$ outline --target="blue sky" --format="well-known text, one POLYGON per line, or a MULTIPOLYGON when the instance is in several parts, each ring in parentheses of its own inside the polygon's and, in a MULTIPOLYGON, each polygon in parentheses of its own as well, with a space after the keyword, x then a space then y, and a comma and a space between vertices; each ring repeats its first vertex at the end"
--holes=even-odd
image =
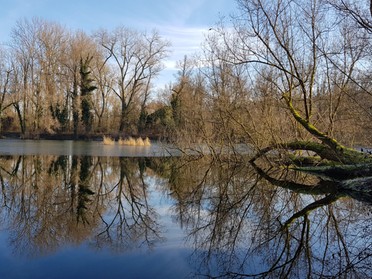
POLYGON ((9 40, 9 35, 17 20, 24 18, 40 17, 47 20, 57 22, 69 29, 75 30, 80 29, 88 33, 101 28, 112 29, 118 26, 122 25, 139 30, 148 30, 157 29, 163 37, 172 42, 172 53, 167 61, 168 75, 172 70, 172 66, 185 55, 189 55, 197 50, 209 28, 215 25, 221 16, 231 14, 236 6, 235 0, 0 0, 1 7, 0 12, 0 42, 3 43, 9 40))

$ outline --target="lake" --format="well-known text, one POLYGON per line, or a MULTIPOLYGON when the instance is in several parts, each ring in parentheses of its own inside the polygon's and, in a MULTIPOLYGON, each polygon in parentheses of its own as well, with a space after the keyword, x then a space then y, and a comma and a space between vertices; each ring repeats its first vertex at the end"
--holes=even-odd
POLYGON ((174 148, 158 143, 145 147, 106 146, 99 142, 0 140, 0 219, 0 278, 372 278, 372 200, 370 192, 362 194, 339 188, 338 182, 326 180, 307 174, 228 160, 221 160, 208 156, 183 156, 174 148))

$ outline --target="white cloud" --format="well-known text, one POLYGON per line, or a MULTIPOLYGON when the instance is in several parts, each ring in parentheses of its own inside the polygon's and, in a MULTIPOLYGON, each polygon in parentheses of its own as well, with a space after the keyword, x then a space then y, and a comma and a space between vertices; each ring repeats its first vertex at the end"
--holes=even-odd
POLYGON ((176 61, 172 60, 166 60, 163 62, 165 69, 171 70, 175 70, 177 65, 176 66, 176 61))
POLYGON ((156 81, 156 88, 162 88, 170 82, 174 81, 174 77, 178 70, 177 65, 178 62, 183 60, 185 56, 191 57, 197 53, 201 50, 201 46, 204 40, 204 37, 209 28, 205 27, 191 27, 169 26, 157 26, 156 28, 164 39, 169 40, 172 44, 170 49, 171 51, 170 56, 163 62, 165 67, 159 76, 156 81))
POLYGON ((201 27, 159 27, 159 31, 163 38, 170 41, 172 44, 171 48, 172 52, 167 62, 168 64, 171 61, 176 62, 183 59, 184 55, 190 56, 194 54, 200 50, 205 35, 209 28, 201 27))
POLYGON ((163 81, 168 80, 168 82, 173 80, 177 62, 183 60, 185 55, 190 57, 199 51, 204 39, 204 35, 208 33, 209 28, 218 20, 217 13, 225 11, 232 5, 224 0, 182 0, 178 1, 170 0, 155 1, 149 0, 126 1, 112 0, 110 5, 98 0, 67 0, 58 2, 47 0, 14 0, 4 4, 0 13, 0 21, 2 28, 0 32, 0 42, 8 41, 10 31, 17 20, 23 17, 31 18, 37 16, 58 22, 68 28, 84 30, 88 33, 102 27, 110 29, 123 25, 140 30, 147 31, 157 29, 163 38, 170 41, 172 45, 170 55, 164 63, 166 68, 163 75, 163 81))

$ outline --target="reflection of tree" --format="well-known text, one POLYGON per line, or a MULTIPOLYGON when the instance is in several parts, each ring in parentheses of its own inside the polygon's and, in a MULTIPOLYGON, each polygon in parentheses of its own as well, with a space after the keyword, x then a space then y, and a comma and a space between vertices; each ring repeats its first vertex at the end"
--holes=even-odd
POLYGON ((174 210, 178 213, 179 220, 187 229, 196 249, 196 254, 202 264, 200 273, 214 277, 230 277, 234 278, 247 277, 286 278, 350 277, 369 278, 372 274, 371 264, 372 254, 372 242, 369 226, 372 220, 363 211, 367 206, 348 199, 346 191, 339 191, 335 183, 320 180, 308 175, 286 171, 270 170, 265 172, 256 166, 216 162, 192 162, 188 161, 179 169, 175 166, 170 181, 172 196, 178 200, 174 210))
POLYGON ((10 156, 4 156, 0 157, 5 163, 4 165, 0 165, 0 179, 2 194, 2 202, 3 202, 2 206, 6 208, 8 207, 7 204, 8 200, 7 193, 7 189, 13 177, 17 174, 21 161, 22 156, 19 156, 17 160, 12 160, 14 159, 10 156), (3 174, 9 177, 9 182, 7 183, 4 181, 3 174))
POLYGON ((89 180, 91 173, 92 158, 87 156, 86 156, 81 159, 81 164, 79 184, 78 194, 77 215, 77 219, 78 223, 80 220, 84 223, 89 223, 86 215, 87 215, 88 204, 91 202, 90 196, 94 194, 94 192, 90 189, 89 184, 89 180))
POLYGON ((270 169, 264 170, 254 165, 206 158, 171 159, 161 158, 132 159, 124 158, 103 158, 71 156, 22 156, 17 158, 0 156, 0 179, 1 187, 0 204, 1 228, 10 231, 12 245, 18 253, 36 253, 47 252, 67 243, 89 241, 97 247, 109 246, 116 249, 126 249, 151 246, 161 239, 157 214, 151 204, 151 191, 148 180, 157 177, 156 185, 174 200, 174 218, 188 233, 188 239, 195 247, 194 256, 199 264, 198 274, 215 277, 313 278, 326 277, 348 278, 352 277, 367 278, 372 274, 372 240, 370 199, 362 199, 348 190, 341 190, 337 183, 319 179, 310 175, 286 170, 270 169), (350 195, 364 201, 363 203, 350 198, 350 195))
POLYGON ((145 243, 146 245, 150 246, 160 239, 159 231, 159 227, 156 221, 156 214, 149 204, 147 194, 147 186, 144 179, 143 161, 134 160, 120 157, 119 160, 119 177, 117 183, 113 186, 106 187, 100 194, 108 200, 109 212, 106 216, 99 214, 102 221, 102 227, 101 232, 97 235, 97 239, 101 242, 107 242, 114 244, 121 245, 125 247, 131 247, 145 243))
POLYGON ((20 253, 40 253, 53 250, 67 242, 79 243, 95 236, 96 245, 100 247, 110 240, 110 245, 117 244, 124 248, 145 243, 149 245, 155 243, 160 237, 156 220, 157 216, 149 203, 146 180, 148 175, 146 165, 142 164, 140 169, 136 159, 130 161, 123 158, 114 158, 110 159, 79 156, 22 156, 17 158, 9 157, 0 157, 1 204, 0 215, 3 219, 2 226, 11 232, 11 239, 14 249, 20 253))
POLYGON ((294 213, 281 224, 281 232, 277 235, 284 236, 286 245, 283 245, 283 249, 276 261, 269 270, 269 272, 279 269, 281 278, 286 278, 293 274, 294 267, 301 268, 307 268, 307 277, 323 277, 334 276, 337 278, 343 277, 348 278, 355 276, 369 278, 371 274, 371 269, 363 266, 370 266, 372 254, 372 242, 363 243, 360 248, 354 245, 363 235, 353 236, 353 230, 357 228, 360 233, 365 229, 360 230, 360 226, 364 221, 359 214, 358 211, 354 212, 349 208, 339 212, 336 211, 337 207, 334 203, 341 198, 352 193, 349 191, 344 191, 339 183, 321 180, 317 183, 312 185, 297 184, 291 181, 285 181, 272 177, 253 163, 254 170, 274 185, 289 188, 295 192, 304 192, 304 188, 308 189, 306 192, 319 195, 322 191, 327 196, 315 200, 294 213), (310 218, 310 212, 318 210, 322 215, 310 218), (316 256, 317 250, 322 251, 321 257, 316 256), (344 213, 354 217, 349 217, 345 220, 344 213), (316 233, 319 231, 318 237, 313 237, 316 233), (292 254, 287 252, 292 250, 292 254))

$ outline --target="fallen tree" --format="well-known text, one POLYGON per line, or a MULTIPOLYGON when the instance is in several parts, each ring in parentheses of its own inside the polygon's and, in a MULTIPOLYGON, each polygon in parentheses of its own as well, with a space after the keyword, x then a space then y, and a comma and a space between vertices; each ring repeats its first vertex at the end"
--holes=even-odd
POLYGON ((259 150, 250 160, 252 162, 270 152, 274 150, 301 151, 308 151, 313 153, 313 156, 308 155, 301 157, 297 156, 292 153, 288 154, 288 158, 296 165, 302 166, 305 165, 325 165, 347 164, 368 163, 372 163, 372 158, 368 155, 351 148, 349 148, 339 145, 335 147, 331 147, 323 143, 316 142, 312 141, 295 141, 287 143, 276 143, 259 150))
MULTIPOLYGON (((357 92, 364 92, 366 96, 371 96, 369 87, 361 81, 358 67, 360 61, 369 55, 367 51, 370 46, 370 37, 366 29, 355 29, 355 22, 350 18, 338 25, 324 20, 339 16, 336 9, 332 14, 327 3, 320 1, 297 1, 285 0, 278 2, 266 0, 240 0, 239 5, 242 14, 233 19, 234 25, 234 33, 222 26, 218 31, 217 42, 222 35, 227 58, 221 55, 221 60, 236 65, 245 65, 250 70, 255 71, 262 82, 266 95, 281 99, 289 115, 295 122, 295 133, 288 134, 289 142, 281 142, 282 135, 272 134, 273 143, 259 150, 252 158, 251 163, 263 156, 275 160, 285 151, 283 164, 291 164, 297 167, 326 165, 328 169, 340 165, 359 165, 351 171, 357 172, 359 168, 365 168, 366 175, 368 175, 372 157, 340 143, 333 136, 342 129, 334 124, 343 119, 339 116, 355 103, 362 109, 362 104, 354 99, 357 92), (331 38, 338 38, 333 42, 331 38)), ((366 119, 370 114, 357 117, 366 119)), ((345 167, 345 172, 351 172, 350 168, 345 167)))
POLYGON ((349 179, 362 176, 372 176, 372 157, 368 154, 343 146, 339 142, 318 130, 315 126, 301 116, 297 110, 295 109, 289 96, 285 94, 283 96, 288 108, 295 120, 313 136, 318 141, 295 141, 287 143, 276 143, 259 150, 250 160, 252 162, 272 151, 279 150, 283 150, 288 151, 286 157, 285 164, 291 164, 293 169, 309 172, 335 180, 349 179), (308 151, 303 155, 298 155, 294 151, 308 151))
MULTIPOLYGON (((276 143, 262 149, 260 149, 250 161, 252 162, 271 151, 280 149, 290 151, 310 151, 313 155, 297 156, 290 152, 287 157, 292 161, 294 165, 300 166, 309 165, 327 165, 326 169, 319 167, 306 170, 311 171, 320 173, 325 171, 332 172, 337 173, 342 176, 346 175, 353 176, 363 174, 365 175, 372 174, 372 157, 368 154, 343 146, 339 142, 320 131, 308 120, 302 117, 298 111, 294 108, 289 94, 283 94, 283 97, 290 112, 296 121, 318 141, 295 141, 287 143, 276 143), (341 164, 344 165, 354 165, 350 167, 334 167, 341 164), (354 171, 354 175, 350 173, 354 171)), ((298 168, 298 170, 305 170, 305 169, 298 168)))

